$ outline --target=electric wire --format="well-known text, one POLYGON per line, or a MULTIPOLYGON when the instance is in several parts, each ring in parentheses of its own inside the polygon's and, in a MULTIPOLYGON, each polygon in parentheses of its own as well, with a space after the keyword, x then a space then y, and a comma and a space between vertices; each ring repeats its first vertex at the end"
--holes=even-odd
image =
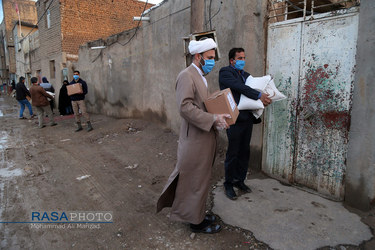
POLYGON ((221 0, 220 5, 220 6, 217 12, 212 16, 211 15, 211 8, 212 0, 210 0, 209 7, 209 19, 205 24, 206 26, 209 22, 210 26, 210 30, 212 30, 212 19, 217 15, 218 15, 221 10, 221 7, 223 3, 221 0))
MULTIPOLYGON (((107 45, 108 47, 116 43, 121 44, 119 45, 124 46, 128 44, 136 35, 139 28, 140 23, 142 20, 142 14, 140 19, 141 20, 139 20, 136 28, 134 33, 130 39, 125 43, 123 44, 118 41, 118 39, 117 37, 115 42, 108 45, 107 45)), ((100 53, 96 56, 94 60, 92 60, 92 63, 94 63, 98 58, 102 56, 102 50, 100 50, 100 53)), ((146 0, 142 13, 144 13, 148 3, 148 0, 146 0)))
POLYGON ((54 1, 55 0, 51 0, 50 4, 48 6, 44 12, 41 16, 37 23, 30 31, 27 35, 20 40, 20 43, 30 35, 32 31, 36 28, 42 19, 49 9, 49 8, 54 1))
POLYGON ((128 44, 136 35, 140 25, 140 23, 142 20, 142 16, 146 9, 148 2, 148 0, 146 0, 142 13, 140 20, 139 20, 135 31, 132 37, 124 44, 120 43, 117 39, 116 42, 122 46, 124 46, 128 44))

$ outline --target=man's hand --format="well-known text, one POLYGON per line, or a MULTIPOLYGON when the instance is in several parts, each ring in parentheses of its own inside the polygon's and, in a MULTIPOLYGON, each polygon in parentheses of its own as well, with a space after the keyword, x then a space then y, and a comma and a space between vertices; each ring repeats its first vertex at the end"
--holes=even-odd
POLYGON ((267 106, 272 103, 272 101, 268 96, 270 95, 263 93, 262 92, 260 99, 265 107, 266 106, 267 106))
POLYGON ((231 118, 232 117, 228 114, 215 114, 214 117, 214 126, 219 130, 221 130, 229 128, 229 125, 227 124, 225 119, 227 118, 231 118))

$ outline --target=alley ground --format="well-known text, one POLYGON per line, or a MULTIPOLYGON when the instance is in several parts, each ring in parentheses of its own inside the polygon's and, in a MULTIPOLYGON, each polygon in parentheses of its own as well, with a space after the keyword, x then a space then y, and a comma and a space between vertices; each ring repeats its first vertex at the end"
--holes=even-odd
MULTIPOLYGON (((167 209, 155 215, 157 199, 176 161, 176 153, 178 136, 161 125, 141 120, 129 119, 116 119, 100 115, 92 115, 94 131, 88 133, 84 131, 75 134, 73 117, 57 117, 58 126, 37 129, 37 120, 17 120, 19 107, 17 102, 12 98, 2 95, 0 99, 0 123, 1 127, 0 142, 1 159, 0 174, 0 221, 17 222, 30 220, 32 211, 112 211, 114 215, 112 224, 100 224, 92 228, 59 228, 37 229, 26 223, 0 223, 0 249, 7 249, 271 249, 268 245, 257 240, 250 231, 222 223, 224 229, 217 235, 192 235, 187 225, 169 220, 167 209), (83 176, 88 176, 82 180, 76 179, 83 176)), ((213 190, 207 205, 213 207, 213 193, 218 190, 223 173, 224 145, 220 145, 213 172, 212 182, 213 190)), ((371 240, 358 246, 338 245, 333 248, 326 247, 323 249, 373 249, 374 244, 371 240)), ((373 227, 375 218, 374 212, 364 213, 351 209, 361 217, 362 221, 373 227)))

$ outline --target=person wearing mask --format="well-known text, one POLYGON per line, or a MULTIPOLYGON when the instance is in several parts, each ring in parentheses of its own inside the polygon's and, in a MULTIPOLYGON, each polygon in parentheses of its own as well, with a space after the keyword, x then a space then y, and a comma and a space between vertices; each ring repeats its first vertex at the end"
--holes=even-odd
POLYGON ((84 99, 85 99, 85 96, 88 92, 87 83, 83 80, 80 77, 80 73, 77 69, 73 74, 73 81, 72 81, 68 84, 70 85, 78 83, 81 84, 83 92, 82 94, 75 94, 70 96, 70 98, 72 102, 73 111, 75 116, 75 120, 77 125, 77 130, 76 128, 75 132, 81 131, 83 129, 81 123, 80 117, 79 110, 81 110, 82 114, 85 118, 87 123, 87 130, 88 132, 93 130, 93 128, 91 124, 90 117, 86 110, 86 107, 84 99))
POLYGON ((177 163, 174 170, 168 180, 157 203, 157 212, 161 211, 164 207, 171 207, 170 219, 178 221, 190 223, 190 228, 193 232, 200 233, 216 233, 221 230, 221 226, 215 222, 216 216, 205 213, 206 209, 206 203, 210 187, 211 170, 214 162, 216 149, 217 128, 222 129, 229 128, 224 118, 230 118, 230 114, 212 114, 208 113, 203 102, 208 98, 209 94, 207 83, 205 76, 211 71, 215 64, 215 50, 217 46, 213 39, 209 38, 201 41, 191 41, 189 44, 189 50, 193 57, 193 64, 178 74, 176 85, 176 96, 178 109, 182 119, 177 152, 177 163))
POLYGON ((67 85, 70 83, 66 80, 64 80, 63 83, 62 87, 60 88, 59 95, 59 102, 58 106, 60 114, 61 115, 69 115, 73 113, 71 102, 71 100, 67 93, 67 85))
POLYGON ((31 119, 35 117, 35 116, 33 113, 32 107, 30 103, 27 98, 30 98, 31 96, 29 90, 26 88, 25 83, 25 78, 21 76, 19 79, 19 81, 16 86, 16 99, 19 103, 20 104, 20 108, 19 119, 26 119, 23 115, 25 109, 25 105, 26 105, 29 111, 30 117, 31 119))
MULTIPOLYGON (((55 93, 55 90, 51 83, 49 83, 47 78, 46 77, 42 77, 42 83, 40 83, 40 86, 44 88, 47 91, 52 92, 50 93, 55 93)), ((49 100, 50 107, 53 114, 54 106, 55 108, 55 103, 54 99, 50 99, 52 100, 49 100)))
POLYGON ((38 113, 38 127, 40 128, 44 128, 45 126, 43 121, 44 119, 45 114, 47 114, 50 121, 50 126, 54 126, 58 124, 56 123, 55 123, 53 114, 50 108, 48 99, 47 98, 53 99, 54 97, 46 92, 44 88, 38 85, 38 80, 36 77, 32 77, 31 80, 32 85, 30 89, 30 92, 33 106, 35 107, 38 113))
MULTIPOLYGON (((236 121, 227 131, 228 145, 225 162, 225 180, 224 184, 225 194, 229 199, 233 200, 237 199, 237 195, 235 192, 233 186, 247 193, 251 192, 251 190, 244 182, 246 178, 250 156, 250 143, 253 125, 255 123, 260 123, 260 119, 256 119, 250 110, 240 110, 239 115, 236 121)), ((241 93, 249 98, 256 100, 260 99, 266 107, 268 105, 272 102, 268 95, 260 92, 245 85, 246 79, 250 74, 243 70, 245 63, 245 52, 243 48, 234 48, 229 51, 229 65, 220 69, 219 74, 219 80, 220 90, 230 88, 237 105, 240 99, 241 93)))

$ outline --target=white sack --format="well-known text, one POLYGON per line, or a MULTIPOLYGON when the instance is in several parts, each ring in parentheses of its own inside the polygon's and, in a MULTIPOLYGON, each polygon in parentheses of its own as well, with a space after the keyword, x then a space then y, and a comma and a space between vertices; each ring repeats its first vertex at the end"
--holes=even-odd
MULTIPOLYGON (((55 93, 49 92, 51 91, 46 91, 47 93, 48 94, 54 97, 55 97, 55 93)), ((47 100, 50 101, 51 101, 51 99, 47 97, 47 100)))
MULTIPOLYGON (((249 98, 244 95, 241 94, 240 100, 238 105, 238 109, 241 110, 251 110, 264 109, 264 106, 260 99, 256 100, 249 98)), ((271 76, 257 77, 255 78, 250 75, 246 80, 246 85, 252 88, 261 92, 266 88, 267 83, 271 80, 271 76)))
MULTIPOLYGON (((281 100, 286 99, 286 96, 279 91, 278 91, 272 78, 270 75, 268 75, 261 77, 255 77, 249 76, 246 80, 246 85, 250 87, 263 93, 268 94, 270 99, 274 101, 278 101, 281 100)), ((238 106, 238 110, 253 110, 253 114, 257 119, 262 115, 264 108, 263 103, 259 100, 254 100, 245 96, 241 94, 240 100, 238 106)))
POLYGON ((279 91, 276 87, 273 79, 270 80, 272 81, 269 81, 265 89, 264 88, 264 93, 268 94, 270 99, 274 101, 277 101, 282 100, 287 98, 286 96, 279 91))
POLYGON ((258 119, 262 114, 264 110, 264 108, 256 110, 254 110, 252 112, 255 118, 258 119))

